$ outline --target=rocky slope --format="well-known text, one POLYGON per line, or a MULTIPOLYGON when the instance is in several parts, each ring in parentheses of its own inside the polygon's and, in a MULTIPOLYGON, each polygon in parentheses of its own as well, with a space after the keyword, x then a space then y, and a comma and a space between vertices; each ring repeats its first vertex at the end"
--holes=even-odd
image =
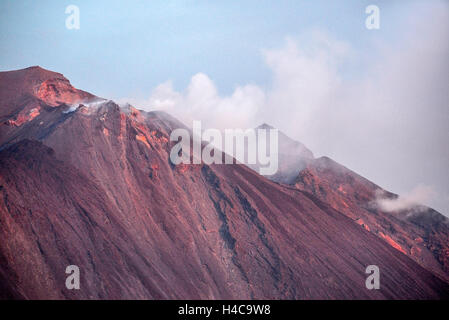
MULTIPOLYGON (((272 180, 290 185, 298 189, 312 194, 349 218, 366 230, 376 235, 394 248, 410 257, 420 264, 436 273, 444 279, 449 280, 449 219, 432 209, 421 205, 416 205, 399 211, 387 212, 379 204, 379 199, 397 199, 398 195, 389 192, 331 159, 327 157, 313 158, 310 153, 299 152, 294 148, 280 148, 279 157, 280 168, 279 172, 283 172, 283 179, 279 179, 279 175, 267 177, 272 180), (285 163, 296 165, 297 170, 285 165, 285 163)), ((291 139, 280 132, 279 137, 279 145, 294 145, 291 139)), ((301 150, 309 150, 301 144, 301 150)))
POLYGON ((430 208, 423 206, 416 206, 396 212, 390 212, 384 211, 377 201, 381 199, 397 199, 397 195, 388 192, 357 174, 328 158, 322 157, 313 162, 297 176, 293 186, 299 189, 313 194, 350 218, 365 229, 381 238, 397 250, 409 256, 422 265, 438 274, 445 279, 449 279, 449 220, 441 214, 430 208))
POLYGON ((158 112, 145 113, 131 107, 121 108, 111 101, 100 101, 93 96, 68 86, 60 74, 34 68, 0 74, 0 83, 5 83, 5 78, 22 79, 14 90, 0 97, 3 117, 0 126, 0 298, 51 299, 105 298, 116 299, 216 298, 331 299, 435 299, 448 297, 449 285, 443 279, 357 224, 352 219, 309 191, 273 182, 242 165, 173 165, 169 160, 171 130, 184 126, 169 115, 158 112), (24 96, 40 105, 39 114, 19 124, 11 123, 24 108, 21 102, 24 96), (381 290, 367 290, 365 286, 365 268, 372 264, 379 265, 381 272, 381 290), (65 286, 65 267, 71 264, 79 266, 81 273, 81 290, 68 290, 65 286), (65 83, 58 86, 58 94, 41 94, 26 88, 40 88, 45 81, 65 83))

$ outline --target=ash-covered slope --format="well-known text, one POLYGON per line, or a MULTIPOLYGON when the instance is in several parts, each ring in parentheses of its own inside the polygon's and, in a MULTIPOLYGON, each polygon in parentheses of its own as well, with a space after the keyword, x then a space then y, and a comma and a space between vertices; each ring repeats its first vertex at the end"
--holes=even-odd
POLYGON ((448 284, 310 193, 291 187, 274 183, 242 165, 173 165, 169 160, 171 130, 184 125, 164 113, 145 113, 131 107, 121 108, 111 101, 69 109, 65 102, 45 111, 20 126, 9 126, 8 137, 2 140, 0 155, 0 263, 1 297, 30 298, 233 298, 350 299, 415 298, 424 299, 448 297, 448 284), (372 264, 379 265, 381 272, 381 290, 367 290, 365 286, 365 268, 372 264), (65 267, 75 263, 81 270, 81 290, 65 289, 65 267))

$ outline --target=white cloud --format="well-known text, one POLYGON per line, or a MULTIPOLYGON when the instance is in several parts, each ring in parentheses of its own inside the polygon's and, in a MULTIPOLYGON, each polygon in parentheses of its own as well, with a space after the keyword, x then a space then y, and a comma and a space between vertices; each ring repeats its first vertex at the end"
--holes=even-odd
POLYGON ((256 126, 263 122, 268 122, 285 130, 296 134, 299 128, 302 136, 314 118, 316 112, 330 105, 342 85, 337 70, 339 61, 344 58, 349 50, 348 44, 337 41, 323 32, 314 31, 296 39, 286 38, 284 48, 261 51, 266 63, 273 73, 273 81, 270 89, 264 90, 256 85, 250 84, 236 87, 232 94, 228 96, 220 96, 213 81, 204 73, 198 73, 193 76, 187 88, 181 92, 174 90, 170 81, 161 84, 154 89, 147 100, 138 100, 131 98, 120 99, 119 102, 127 102, 145 110, 163 110, 172 114, 189 125, 194 120, 201 120, 207 127, 222 128, 246 128, 256 126), (304 42, 302 47, 298 41, 304 42))
POLYGON ((267 94, 266 106, 261 110, 262 118, 269 119, 269 122, 297 137, 306 137, 311 128, 315 126, 323 113, 332 106, 342 87, 342 82, 338 73, 338 65, 350 52, 349 45, 335 40, 331 37, 322 32, 313 31, 306 36, 302 36, 297 40, 288 37, 285 45, 282 49, 264 50, 265 61, 273 73, 273 82, 272 87, 267 94))
POLYGON ((433 188, 429 186, 419 185, 409 192, 402 195, 395 199, 383 198, 381 194, 378 195, 376 202, 380 209, 389 212, 399 211, 409 209, 413 209, 420 210, 420 206, 432 200, 436 195, 436 193, 433 188))
POLYGON ((265 93, 258 86, 252 85, 238 86, 230 96, 223 97, 219 96, 215 85, 211 79, 206 75, 202 73, 197 73, 191 79, 190 83, 184 92, 178 92, 173 89, 171 82, 164 83, 156 87, 153 91, 148 100, 142 101, 131 99, 121 99, 145 110, 163 110, 177 117, 187 125, 191 125, 193 120, 201 120, 206 128, 207 127, 222 129, 227 128, 243 128, 248 126, 252 121, 261 107, 265 104, 265 93))

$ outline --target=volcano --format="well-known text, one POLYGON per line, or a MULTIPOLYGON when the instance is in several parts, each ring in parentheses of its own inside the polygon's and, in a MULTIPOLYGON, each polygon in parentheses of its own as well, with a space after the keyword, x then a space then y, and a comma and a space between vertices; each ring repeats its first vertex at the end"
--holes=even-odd
POLYGON ((122 106, 73 87, 63 75, 37 67, 0 73, 0 297, 4 299, 443 299, 449 297, 449 284, 447 278, 447 221, 432 209, 413 215, 401 212, 396 216, 370 207, 379 187, 327 158, 316 159, 302 145, 289 141, 287 145, 307 156, 307 161, 286 161, 289 169, 272 181, 242 164, 222 165, 173 165, 169 159, 171 147, 170 132, 185 125, 164 112, 145 112, 128 105, 122 106), (368 265, 378 265, 380 272, 380 290, 368 290, 365 284, 368 265), (80 290, 70 290, 65 285, 69 264, 80 268, 80 290))

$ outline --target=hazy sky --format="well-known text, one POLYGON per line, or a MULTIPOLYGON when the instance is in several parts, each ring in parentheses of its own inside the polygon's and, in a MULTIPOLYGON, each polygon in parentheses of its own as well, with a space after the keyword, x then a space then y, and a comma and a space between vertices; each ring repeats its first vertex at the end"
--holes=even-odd
POLYGON ((307 145, 317 156, 327 155, 389 190, 432 206, 449 215, 449 1, 374 1, 298 1, 53 1, 2 1, 0 5, 0 70, 8 70, 37 65, 63 73, 75 86, 100 96, 120 101, 129 101, 146 110, 164 109, 187 122, 192 119, 203 120, 207 125, 217 127, 246 127, 268 122, 307 145), (365 26, 365 7, 375 3, 380 9, 380 30, 368 30, 365 26), (67 30, 65 8, 72 3, 80 8, 80 30, 67 30))

